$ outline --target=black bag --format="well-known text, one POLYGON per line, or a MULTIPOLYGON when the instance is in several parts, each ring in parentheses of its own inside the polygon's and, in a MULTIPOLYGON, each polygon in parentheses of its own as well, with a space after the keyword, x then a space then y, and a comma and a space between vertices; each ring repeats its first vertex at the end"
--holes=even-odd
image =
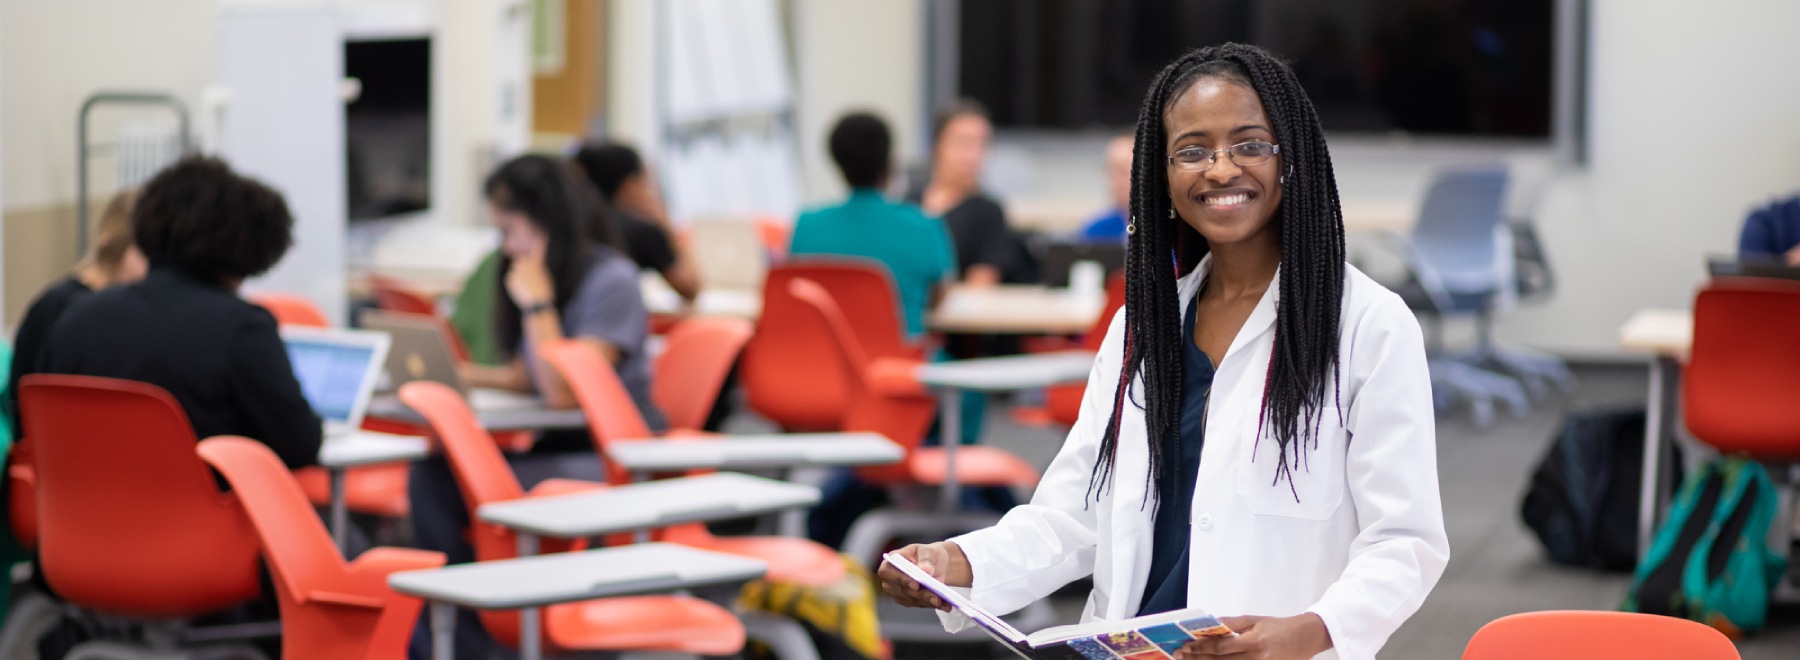
MULTIPOLYGON (((1570 414, 1536 468, 1520 509, 1525 524, 1535 533, 1553 561, 1564 564, 1620 571, 1632 569, 1636 564, 1638 507, 1646 413, 1641 409, 1623 409, 1570 414)), ((1672 463, 1679 472, 1680 459, 1677 454, 1672 463)))

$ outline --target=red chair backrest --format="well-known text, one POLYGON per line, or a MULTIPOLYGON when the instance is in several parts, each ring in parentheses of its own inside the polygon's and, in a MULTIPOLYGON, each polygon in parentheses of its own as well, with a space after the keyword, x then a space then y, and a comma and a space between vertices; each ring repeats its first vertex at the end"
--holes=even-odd
POLYGON ((36 549, 38 541, 35 462, 28 438, 21 436, 11 445, 6 478, 10 530, 21 546, 27 549, 36 549))
POLYGON ((846 401, 845 393, 850 385, 839 371, 806 368, 819 348, 832 340, 817 323, 798 319, 804 312, 787 287, 799 277, 815 282, 837 300, 860 344, 873 357, 920 357, 922 350, 903 341, 899 307, 891 278, 878 263, 847 259, 820 259, 809 257, 771 269, 765 281, 762 313, 756 332, 745 348, 739 372, 750 407, 789 430, 837 430, 846 401))
POLYGON ((1683 409, 1690 431, 1700 440, 1726 453, 1743 452, 1757 457, 1800 458, 1800 356, 1800 342, 1795 341, 1796 328, 1800 328, 1800 282, 1751 278, 1718 279, 1698 294, 1695 302, 1693 344, 1682 386, 1683 409))
MULTIPOLYGON (((789 284, 790 295, 799 303, 795 325, 827 338, 809 358, 807 373, 822 376, 833 373, 846 384, 845 403, 838 426, 847 431, 870 431, 880 433, 903 448, 909 454, 920 444, 936 413, 936 400, 929 396, 887 396, 873 390, 872 380, 879 377, 876 372, 883 368, 909 369, 917 365, 916 361, 895 358, 875 359, 862 346, 836 299, 821 286, 807 279, 794 279, 789 284)), ((894 465, 863 468, 858 471, 866 478, 885 480, 902 479, 909 472, 905 460, 894 465)))
POLYGON ((1605 611, 1541 611, 1509 615, 1486 624, 1471 639, 1462 656, 1462 660, 1513 660, 1523 658, 1538 660, 1738 660, 1740 656, 1730 640, 1717 630, 1697 622, 1671 617, 1636 613, 1605 611))
MULTIPOLYGON (((447 386, 433 381, 414 381, 401 386, 398 394, 403 403, 426 418, 448 459, 468 509, 472 543, 477 561, 492 561, 517 557, 517 536, 508 528, 480 521, 477 511, 484 504, 518 499, 524 496, 523 490, 492 436, 483 428, 460 394, 447 386)), ((516 611, 484 611, 480 613, 484 626, 495 639, 506 645, 517 645, 521 620, 516 611)), ((562 544, 544 543, 541 549, 547 553, 559 549, 562 544)))
POLYGON ((307 327, 327 327, 331 325, 329 321, 313 302, 302 297, 287 294, 267 293, 259 293, 247 296, 250 301, 269 311, 276 319, 279 324, 307 327))
POLYGON ((656 361, 652 386, 652 398, 669 422, 671 429, 695 431, 702 430, 733 366, 754 332, 753 324, 743 319, 701 316, 688 319, 675 326, 666 336, 665 350, 656 361))
POLYGON ((258 597, 258 540, 236 495, 220 492, 213 476, 195 453, 196 437, 183 411, 168 392, 144 383, 97 377, 37 374, 22 378, 19 395, 26 436, 33 438, 40 527, 39 551, 45 578, 58 594, 70 602, 113 614, 170 618, 195 616, 258 597))
POLYGON ((376 307, 386 311, 430 315, 436 316, 438 310, 430 297, 412 289, 403 283, 388 277, 371 276, 368 281, 376 307))
POLYGON ((560 340, 545 343, 538 347, 539 353, 563 378, 578 401, 589 424, 591 437, 610 485, 625 485, 631 483, 631 476, 607 451, 608 441, 622 439, 648 439, 654 435, 611 364, 593 347, 578 340, 560 340))

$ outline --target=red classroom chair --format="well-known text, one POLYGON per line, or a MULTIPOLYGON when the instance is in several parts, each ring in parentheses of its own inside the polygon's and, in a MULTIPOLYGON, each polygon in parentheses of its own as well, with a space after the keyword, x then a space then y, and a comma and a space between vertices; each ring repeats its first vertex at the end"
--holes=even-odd
POLYGON ((440 553, 409 549, 379 547, 368 550, 351 563, 345 561, 311 505, 272 450, 248 438, 220 436, 201 442, 195 451, 230 482, 261 539, 263 555, 273 575, 281 612, 283 657, 297 660, 351 658, 378 660, 403 657, 423 603, 418 598, 398 594, 387 586, 387 577, 394 572, 442 567, 446 558, 440 553))
POLYGON ((754 325, 747 320, 725 317, 694 317, 681 322, 668 332, 664 351, 655 363, 651 397, 668 420, 671 430, 700 432, 720 395, 732 368, 754 331, 754 325))
MULTIPOLYGON (((555 649, 598 651, 639 650, 726 656, 740 651, 745 641, 745 627, 733 614, 713 603, 689 596, 657 595, 599 599, 544 607, 542 621, 546 652, 555 649)), ((402 386, 399 393, 403 402, 426 418, 440 439, 468 508, 471 522, 470 533, 478 562, 516 557, 517 535, 509 528, 480 521, 477 511, 482 505, 527 497, 490 434, 483 429, 458 392, 438 382, 417 381, 402 386)), ((499 642, 516 647, 520 638, 520 617, 517 611, 483 611, 479 614, 487 630, 499 642)), ((605 486, 553 478, 533 489, 532 496, 605 486)), ((568 546, 545 538, 541 545, 547 553, 568 546)))
POLYGON ((1510 615, 1488 623, 1477 632, 1466 647, 1462 660, 1514 660, 1528 658, 1535 660, 1737 660, 1741 657, 1730 640, 1713 628, 1690 620, 1647 614, 1609 611, 1538 611, 1510 615))
MULTIPOLYGON (((651 438, 651 432, 624 386, 603 356, 591 346, 574 340, 562 340, 541 345, 540 354, 565 378, 588 419, 592 437, 610 484, 617 486, 631 484, 631 476, 607 453, 610 443, 630 439, 651 438)), ((702 523, 690 523, 659 530, 653 535, 656 540, 758 559, 768 563, 766 578, 771 581, 825 588, 839 582, 847 572, 843 562, 834 550, 808 539, 777 536, 713 536, 702 523)))

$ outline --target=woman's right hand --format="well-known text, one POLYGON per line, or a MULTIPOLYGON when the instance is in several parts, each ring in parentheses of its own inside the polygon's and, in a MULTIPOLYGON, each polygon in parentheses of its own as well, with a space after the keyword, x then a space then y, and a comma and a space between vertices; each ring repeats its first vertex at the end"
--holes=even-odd
MULTIPOLYGON (((949 586, 968 587, 972 585, 972 572, 965 555, 955 543, 945 542, 909 545, 894 552, 917 565, 924 571, 949 586)), ((883 590, 895 603, 908 607, 930 608, 947 612, 952 610, 948 604, 893 566, 883 562, 876 573, 883 590)))

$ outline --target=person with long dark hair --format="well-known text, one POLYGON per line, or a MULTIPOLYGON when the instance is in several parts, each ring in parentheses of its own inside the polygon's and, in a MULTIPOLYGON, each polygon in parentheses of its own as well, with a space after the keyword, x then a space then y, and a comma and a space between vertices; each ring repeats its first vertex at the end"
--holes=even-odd
MULTIPOLYGON (((1433 410, 1422 336, 1416 320, 1401 299, 1346 263, 1341 212, 1330 155, 1313 108, 1288 66, 1256 47, 1228 44, 1190 52, 1161 71, 1145 98, 1135 136, 1128 232, 1127 303, 1110 327, 1089 379, 1080 417, 1029 504, 1013 509, 994 527, 898 551, 949 585, 971 588, 973 600, 997 614, 1017 609, 1089 574, 1095 587, 1082 618, 1114 620, 1196 606, 1221 615, 1237 636, 1191 642, 1177 657, 1373 658, 1394 630, 1418 609, 1449 560, 1436 472, 1433 410)), ((879 571, 884 590, 903 606, 949 608, 889 565, 879 571)), ((968 621, 947 613, 945 623, 955 629, 968 621)))
MULTIPOLYGON (((538 356, 536 346, 568 338, 591 345, 609 360, 647 422, 659 432, 667 424, 650 397, 649 357, 645 351, 649 319, 638 289, 637 267, 617 247, 617 235, 590 186, 566 162, 529 154, 503 163, 482 185, 489 216, 501 233, 492 320, 501 365, 464 365, 461 372, 468 386, 536 393, 549 408, 574 408, 579 404, 557 371, 538 356)), ((452 564, 475 560, 467 538, 467 507, 448 464, 440 455, 413 464, 408 481, 412 528, 416 546, 445 553, 452 564)), ((549 478, 605 480, 586 429, 540 433, 529 453, 506 455, 520 484, 528 489, 549 478)), ((494 644, 471 611, 458 611, 456 657, 488 657, 494 644)), ((414 639, 415 658, 426 648, 423 623, 414 639)))

